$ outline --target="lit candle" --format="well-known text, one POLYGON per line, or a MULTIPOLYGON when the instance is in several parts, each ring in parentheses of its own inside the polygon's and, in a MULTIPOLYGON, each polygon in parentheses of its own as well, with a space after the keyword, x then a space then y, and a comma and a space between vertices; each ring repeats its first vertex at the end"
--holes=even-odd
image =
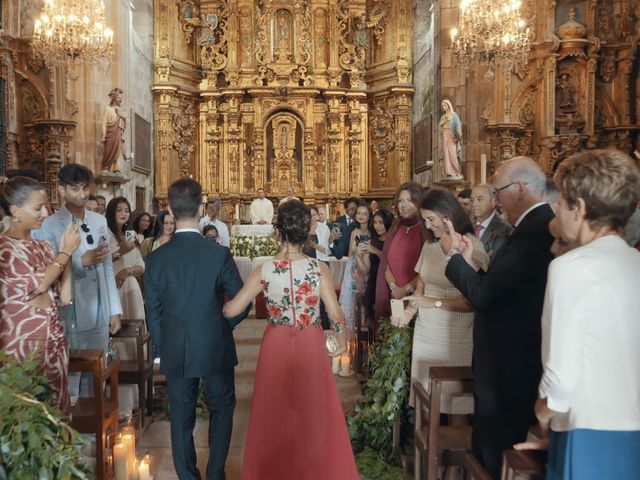
POLYGON ((115 480, 128 480, 128 452, 126 446, 122 443, 117 443, 114 447, 114 470, 115 480))
POLYGON ((340 361, 340 375, 343 376, 350 376, 351 374, 350 362, 350 358, 348 354, 345 354, 341 356, 340 361))
POLYGON ((341 357, 338 355, 334 357, 332 357, 332 372, 334 375, 339 373, 340 369, 340 367, 341 357))
POLYGON ((144 459, 140 461, 140 463, 138 467, 138 480, 151 480, 150 470, 148 460, 148 455, 146 455, 144 459))
POLYGON ((135 464, 136 460, 135 455, 135 442, 134 437, 130 434, 123 434, 121 438, 122 438, 122 442, 126 451, 127 457, 127 469, 130 476, 135 475, 135 464))
POLYGON ((240 218, 239 217, 239 204, 236 204, 235 207, 235 215, 234 217, 235 221, 239 223, 240 218))
POLYGON ((481 168, 480 177, 481 183, 486 183, 487 173, 487 159, 486 154, 481 154, 481 162, 480 166, 481 168))

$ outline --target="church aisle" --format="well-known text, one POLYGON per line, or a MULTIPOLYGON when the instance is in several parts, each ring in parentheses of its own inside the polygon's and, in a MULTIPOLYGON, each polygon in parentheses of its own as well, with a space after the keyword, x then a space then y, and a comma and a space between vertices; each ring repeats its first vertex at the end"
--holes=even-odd
MULTIPOLYGON (((267 321, 248 317, 234 331, 239 363, 235 372, 236 398, 233 433, 226 465, 227 480, 238 480, 240 476, 251 407, 251 400, 260 343, 267 321)), ((143 434, 137 448, 138 455, 151 454, 151 472, 155 480, 177 480, 178 478, 173 466, 170 441, 170 428, 169 421, 154 421, 143 434)), ((360 387, 355 377, 345 378, 336 377, 342 405, 345 412, 351 412, 360 395, 360 387)), ((197 421, 194 431, 194 438, 198 459, 198 467, 201 473, 205 475, 208 452, 207 441, 207 421, 197 421)))

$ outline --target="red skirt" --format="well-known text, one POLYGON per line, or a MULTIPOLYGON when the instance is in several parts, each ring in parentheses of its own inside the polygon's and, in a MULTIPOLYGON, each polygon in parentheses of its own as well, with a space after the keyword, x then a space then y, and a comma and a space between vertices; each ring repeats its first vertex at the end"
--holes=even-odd
POLYGON ((252 409, 243 466, 242 480, 359 480, 345 419, 326 349, 323 331, 317 327, 311 327, 301 330, 294 327, 268 325, 263 336, 257 367, 252 409))

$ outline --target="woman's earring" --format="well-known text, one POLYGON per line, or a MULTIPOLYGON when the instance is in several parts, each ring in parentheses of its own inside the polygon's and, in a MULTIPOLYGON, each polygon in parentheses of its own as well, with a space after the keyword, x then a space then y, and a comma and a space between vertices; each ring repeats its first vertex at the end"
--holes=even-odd
POLYGON ((21 217, 19 216, 14 216, 14 221, 17 223, 21 223, 22 221, 21 217))

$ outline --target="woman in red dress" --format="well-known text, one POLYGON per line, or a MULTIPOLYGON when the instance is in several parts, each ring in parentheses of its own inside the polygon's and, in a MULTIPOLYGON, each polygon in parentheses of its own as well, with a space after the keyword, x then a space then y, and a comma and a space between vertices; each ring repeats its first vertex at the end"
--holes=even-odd
POLYGON ((339 354, 346 350, 343 315, 336 299, 331 275, 326 265, 301 253, 301 246, 307 240, 310 224, 310 210, 301 201, 291 200, 280 205, 276 227, 282 246, 281 250, 272 261, 265 263, 253 271, 243 289, 224 308, 224 316, 231 317, 242 311, 260 291, 264 292, 268 313, 268 323, 262 340, 256 374, 251 415, 241 480, 359 480, 344 416, 330 364, 320 319, 320 298, 324 302, 332 325, 338 335, 340 345, 339 354))
POLYGON ((43 185, 35 180, 24 177, 15 177, 0 187, 0 205, 5 215, 11 217, 11 225, 0 237, 0 347, 7 354, 15 358, 20 362, 33 356, 41 358, 41 373, 49 378, 55 394, 55 403, 61 411, 68 413, 70 408, 68 385, 68 351, 64 330, 58 316, 56 302, 69 303, 71 294, 71 271, 68 267, 73 253, 80 244, 80 236, 77 225, 72 224, 65 231, 60 242, 61 248, 58 255, 54 255, 52 247, 47 241, 31 240, 31 230, 39 228, 48 215, 46 192, 43 185))

